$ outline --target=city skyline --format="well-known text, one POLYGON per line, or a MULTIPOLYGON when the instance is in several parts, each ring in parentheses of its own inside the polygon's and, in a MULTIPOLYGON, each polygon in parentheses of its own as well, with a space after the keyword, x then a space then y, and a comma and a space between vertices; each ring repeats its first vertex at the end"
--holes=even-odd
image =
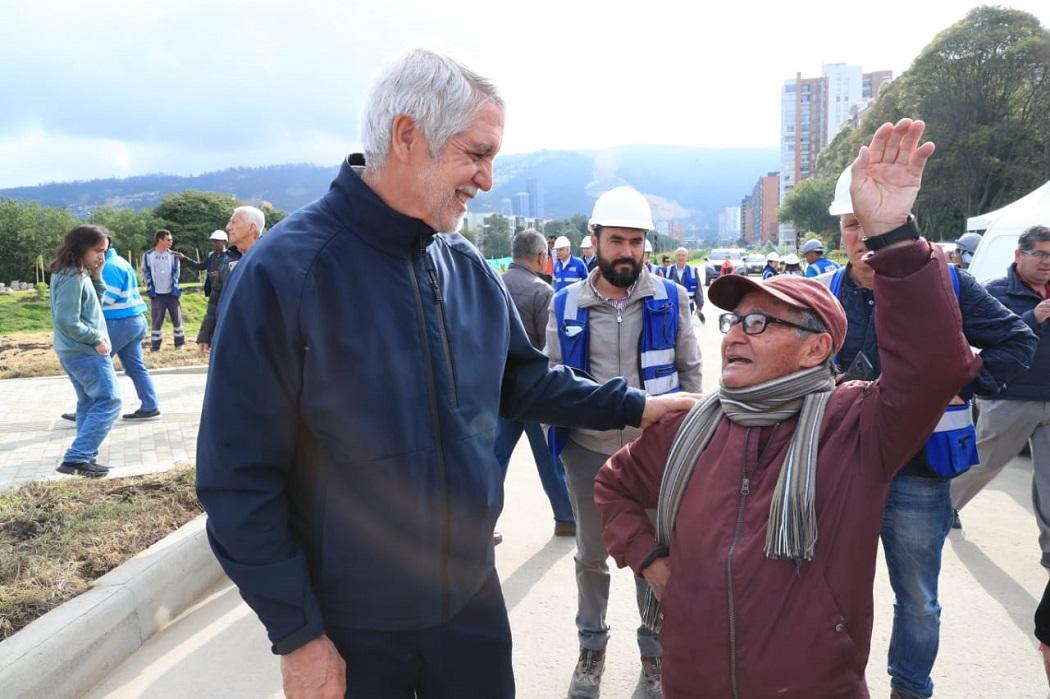
MULTIPOLYGON (((909 22, 884 12, 847 24, 840 5, 830 0, 763 8, 760 23, 746 6, 689 9, 661 0, 641 9, 629 3, 558 3, 540 0, 527 12, 500 2, 469 18, 450 16, 445 8, 410 0, 398 7, 306 0, 293 6, 269 1, 191 0, 160 4, 115 0, 103 6, 52 0, 11 9, 0 20, 0 58, 5 66, 5 109, 0 115, 0 187, 150 173, 193 174, 230 167, 299 162, 331 164, 358 146, 359 112, 377 70, 408 48, 423 46, 450 53, 495 81, 508 105, 504 154, 551 149, 598 149, 634 143, 711 147, 770 147, 779 144, 779 86, 798 72, 814 75, 824 63, 837 62, 889 69, 898 77, 936 34, 962 18, 975 2, 934 2, 907 8, 909 22), (747 25, 746 36, 725 29, 747 25), (506 29, 522 40, 508 43, 506 29)), ((1050 24, 1050 5, 1032 0, 1008 3, 1050 24)))

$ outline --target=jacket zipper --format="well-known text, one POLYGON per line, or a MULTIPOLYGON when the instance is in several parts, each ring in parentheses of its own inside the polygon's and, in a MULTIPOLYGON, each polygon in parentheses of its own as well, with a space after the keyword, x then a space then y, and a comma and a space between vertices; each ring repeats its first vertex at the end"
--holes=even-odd
POLYGON ((431 259, 426 253, 424 248, 423 253, 426 268, 438 313, 438 323, 443 345, 446 368, 450 385, 450 402, 452 408, 458 408, 458 398, 456 377, 448 337, 444 307, 444 300, 441 293, 436 270, 431 259))
MULTIPOLYGON (((421 345, 423 349, 425 370, 434 439, 442 508, 441 535, 442 544, 441 551, 441 584, 442 588, 441 615, 442 624, 449 619, 449 578, 448 574, 450 542, 450 521, 448 499, 448 488, 437 396, 432 357, 427 337, 426 320, 418 280, 412 260, 408 260, 409 273, 415 293, 421 345)), ((425 250, 421 238, 420 245, 425 254, 425 250)))
POLYGON ((743 525, 746 499, 750 492, 750 483, 754 470, 747 472, 747 452, 752 428, 748 428, 747 436, 745 440, 744 456, 737 519, 733 537, 728 552, 726 568, 727 572, 727 590, 730 648, 730 674, 732 697, 739 699, 737 679, 735 608, 733 586, 732 563, 733 557, 743 525))

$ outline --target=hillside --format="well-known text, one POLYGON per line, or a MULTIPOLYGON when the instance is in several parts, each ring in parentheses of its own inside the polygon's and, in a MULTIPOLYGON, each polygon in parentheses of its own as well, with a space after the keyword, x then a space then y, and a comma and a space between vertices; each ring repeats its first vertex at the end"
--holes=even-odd
MULTIPOLYGON (((518 192, 527 191, 529 179, 537 178, 543 191, 544 215, 548 218, 561 218, 590 211, 595 196, 613 186, 629 183, 653 199, 656 219, 680 219, 695 228, 714 228, 718 213, 726 206, 738 205, 742 197, 750 191, 758 177, 776 169, 779 155, 775 149, 710 149, 685 147, 632 145, 596 151, 546 151, 500 156, 496 164, 496 180, 492 192, 480 194, 471 207, 475 212, 498 211, 518 192)), ((245 201, 265 200, 286 211, 294 211, 324 193, 338 168, 303 164, 289 164, 252 168, 235 168, 188 177, 158 174, 125 178, 47 184, 38 186, 0 189, 0 197, 66 208, 80 216, 99 206, 143 208, 155 206, 165 194, 191 189, 229 194, 245 201)))

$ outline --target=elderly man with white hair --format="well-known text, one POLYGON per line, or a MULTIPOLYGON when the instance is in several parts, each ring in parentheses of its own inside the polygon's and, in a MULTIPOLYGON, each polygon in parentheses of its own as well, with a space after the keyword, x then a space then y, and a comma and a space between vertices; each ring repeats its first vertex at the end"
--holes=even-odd
POLYGON ((704 302, 700 274, 696 267, 687 264, 688 250, 682 246, 675 250, 675 263, 664 268, 664 277, 685 287, 690 303, 690 311, 696 312, 699 317, 703 318, 702 309, 704 302))
POLYGON ((206 355, 210 353, 212 339, 218 319, 219 305, 223 289, 238 263, 258 241, 265 229, 265 214, 259 209, 252 206, 240 206, 235 209, 227 224, 226 229, 231 247, 225 251, 217 267, 215 276, 211 281, 211 291, 205 317, 198 332, 197 342, 200 353, 206 355))
POLYGON ((403 56, 377 81, 365 108, 362 139, 365 153, 348 157, 325 196, 278 223, 238 266, 221 303, 222 323, 214 339, 198 444, 197 493, 208 514, 208 538, 222 566, 264 625, 281 663, 286 695, 320 697, 511 697, 514 693, 509 622, 494 563, 493 528, 503 504, 503 474, 493 449, 498 418, 601 430, 649 424, 667 412, 691 406, 695 397, 679 394, 649 397, 619 377, 600 385, 564 367, 550 368, 546 356, 532 345, 505 286, 470 242, 455 232, 473 196, 493 186, 493 163, 503 136, 504 105, 493 83, 447 57, 419 49, 403 56))

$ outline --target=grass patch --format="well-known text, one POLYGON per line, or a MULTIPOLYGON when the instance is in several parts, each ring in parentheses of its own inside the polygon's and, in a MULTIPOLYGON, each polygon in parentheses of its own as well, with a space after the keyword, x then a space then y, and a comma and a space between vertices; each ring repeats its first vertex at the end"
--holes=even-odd
POLYGON ((64 479, 48 482, 34 482, 0 493, 0 641, 53 608, 85 591, 92 581, 126 561, 201 513, 194 489, 194 470, 188 466, 163 473, 140 477, 109 480, 64 479))
MULTIPOLYGON (((21 292, 11 296, 0 296, 0 370, 0 379, 62 375, 63 371, 53 350, 50 309, 47 300, 38 300, 35 292, 21 292), (19 321, 23 331, 8 332, 9 325, 13 326, 19 321)), ((198 353, 195 338, 206 311, 207 299, 195 289, 186 292, 180 297, 187 340, 185 348, 174 350, 171 319, 165 321, 163 328, 164 337, 161 352, 154 353, 148 352, 149 334, 145 339, 145 363, 150 369, 184 366, 206 363, 206 359, 198 353)), ((114 359, 117 370, 121 369, 119 360, 114 359)))

